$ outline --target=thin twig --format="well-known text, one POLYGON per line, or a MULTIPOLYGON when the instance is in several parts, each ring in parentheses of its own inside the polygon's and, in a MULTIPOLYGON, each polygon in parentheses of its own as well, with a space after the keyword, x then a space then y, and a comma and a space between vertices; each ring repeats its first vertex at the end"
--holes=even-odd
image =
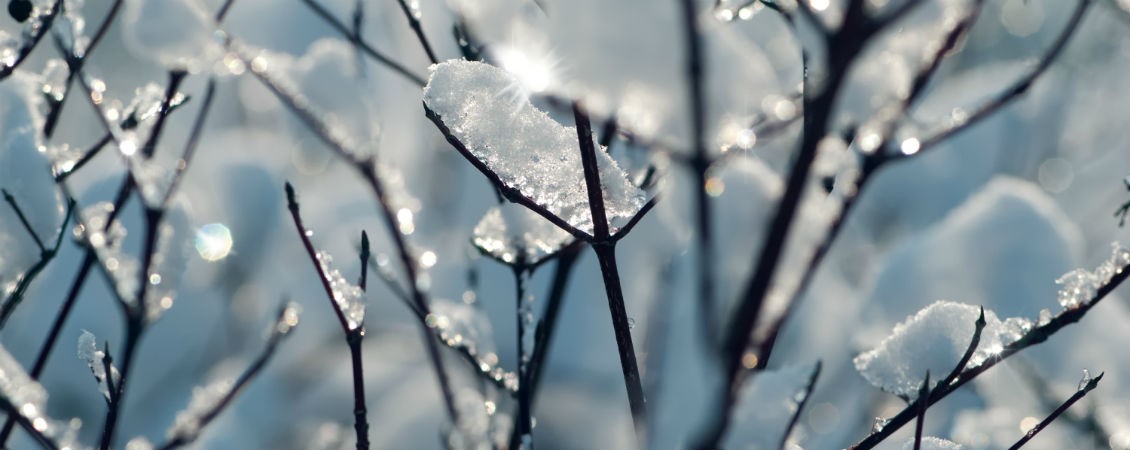
POLYGON ((817 361, 807 383, 801 399, 798 403, 795 410, 792 415, 789 423, 785 429, 781 439, 780 445, 778 446, 779 450, 785 450, 787 446, 789 436, 797 424, 805 406, 811 397, 817 380, 822 370, 822 361, 817 361))
POLYGON ((639 439, 645 436, 646 420, 646 404, 633 343, 615 256, 615 242, 611 237, 605 209, 595 147, 592 138, 591 126, 588 117, 575 102, 573 109, 580 146, 581 158, 594 229, 592 247, 597 256, 609 304, 615 337, 636 434, 639 439))
MULTIPOLYGON (((426 54, 429 60, 433 64, 437 64, 438 60, 421 25, 419 6, 416 0, 412 0, 413 5, 409 5, 405 0, 397 0, 397 1, 409 24, 426 54)), ((356 37, 359 41, 360 36, 356 37)))
POLYGON ((5 200, 17 216, 23 227, 30 236, 31 236, 41 253, 48 252, 43 242, 33 228, 22 210, 19 206, 15 199, 7 189, 0 189, 5 200))
MULTIPOLYGON (((357 450, 368 450, 369 446, 368 434, 367 409, 365 400, 363 364, 361 352, 364 327, 362 322, 351 326, 345 316, 345 312, 336 299, 339 294, 335 293, 331 283, 331 278, 310 239, 309 231, 303 223, 293 186, 287 181, 285 187, 287 206, 298 234, 309 259, 314 266, 320 282, 339 322, 350 351, 354 394, 354 413, 357 450)), ((364 263, 361 270, 364 271, 364 263)), ((367 235, 365 240, 367 245, 367 235)))
POLYGON ((1027 433, 1008 449, 1011 450, 1018 450, 1045 428, 1059 416, 1065 412, 1075 403, 1083 398, 1088 393, 1097 387, 1098 383, 1103 377, 1104 373, 1102 373, 1092 378, 1086 379, 1076 392, 1044 419, 1034 427, 1026 432, 1027 433))

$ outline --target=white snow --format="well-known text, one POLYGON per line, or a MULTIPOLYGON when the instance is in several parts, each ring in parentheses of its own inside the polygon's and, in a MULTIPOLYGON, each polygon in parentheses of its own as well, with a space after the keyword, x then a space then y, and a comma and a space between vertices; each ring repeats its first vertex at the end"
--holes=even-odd
POLYGON ((1130 250, 1123 247, 1115 241, 1112 245, 1112 255, 1093 271, 1082 269, 1075 269, 1068 272, 1056 280, 1057 284, 1061 286, 1058 295, 1058 302, 1066 309, 1072 309, 1090 303, 1094 298, 1098 289, 1109 283, 1114 276, 1121 273, 1130 263, 1130 250))
MULTIPOLYGON (((976 306, 946 301, 937 301, 895 327, 891 335, 882 341, 877 347, 854 358, 855 367, 871 384, 887 392, 909 399, 915 399, 928 370, 934 384, 950 373, 955 367, 971 343, 980 309, 976 306)), ((986 326, 981 335, 977 349, 966 367, 976 366, 1001 349, 1000 331, 1002 326, 1000 321, 992 311, 985 310, 986 326)))
POLYGON ((111 365, 111 378, 107 380, 104 360, 106 355, 104 351, 99 349, 95 336, 84 329, 78 340, 77 354, 79 358, 85 362, 91 371, 99 386, 100 393, 109 401, 111 399, 111 395, 108 382, 112 381, 113 385, 116 387, 121 385, 120 375, 116 367, 111 365))
POLYGON ((365 311, 364 292, 359 286, 353 284, 339 271, 333 268, 333 258, 328 252, 318 252, 316 256, 322 272, 328 277, 333 294, 333 300, 346 318, 347 325, 352 331, 363 325, 365 311))
MULTIPOLYGON (((433 66, 431 77, 424 91, 424 101, 475 157, 500 177, 503 183, 515 189, 578 229, 591 233, 593 228, 575 128, 563 126, 535 107, 521 94, 517 80, 506 71, 483 63, 464 61, 450 61, 433 66)), ((611 227, 622 223, 634 215, 644 204, 644 193, 630 183, 627 176, 607 154, 597 151, 605 207, 611 227)))
MULTIPOLYGON (((691 124, 682 17, 678 2, 577 0, 539 0, 545 11, 529 1, 499 0, 460 0, 451 2, 477 39, 485 44, 486 53, 514 76, 525 90, 580 100, 600 119, 615 116, 621 126, 648 140, 670 143, 676 152, 690 149, 691 124)), ((703 3, 698 1, 704 68, 703 89, 706 100, 706 139, 709 152, 734 144, 733 123, 751 125, 753 116, 762 111, 762 99, 790 90, 778 79, 770 52, 789 53, 778 69, 796 78, 800 73, 799 52, 782 36, 788 33, 778 22, 762 21, 753 26, 715 21, 703 3)))
POLYGON ((489 210, 473 229, 473 242, 479 249, 504 262, 509 263, 522 259, 525 264, 535 264, 572 241, 572 236, 525 207, 511 203, 504 203, 489 210))
POLYGON ((170 70, 182 70, 190 72, 208 71, 224 53, 220 41, 216 39, 214 21, 196 0, 127 0, 124 7, 122 35, 127 48, 138 56, 158 62, 170 70))

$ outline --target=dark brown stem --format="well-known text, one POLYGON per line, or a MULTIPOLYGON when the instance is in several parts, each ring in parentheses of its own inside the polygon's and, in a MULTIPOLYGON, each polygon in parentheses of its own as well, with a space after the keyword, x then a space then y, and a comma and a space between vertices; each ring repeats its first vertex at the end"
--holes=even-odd
POLYGON ((414 11, 405 0, 397 0, 397 1, 409 24, 425 52, 429 60, 433 64, 437 64, 438 60, 421 25, 418 15, 418 11, 414 11))
POLYGON ((615 256, 615 241, 611 240, 604 204, 595 147, 593 142, 590 121, 578 105, 574 103, 573 110, 581 151, 581 156, 593 225, 593 249, 597 256, 603 278, 627 392, 631 412, 637 437, 643 437, 646 425, 646 404, 633 343, 615 256))
POLYGON ((1100 373, 1099 375, 1086 381, 1076 392, 1044 419, 1029 431, 1013 445, 1008 450, 1018 450, 1034 437, 1048 425, 1065 412, 1075 403, 1083 398, 1088 393, 1097 387, 1098 383, 1102 378, 1104 374, 1100 373))

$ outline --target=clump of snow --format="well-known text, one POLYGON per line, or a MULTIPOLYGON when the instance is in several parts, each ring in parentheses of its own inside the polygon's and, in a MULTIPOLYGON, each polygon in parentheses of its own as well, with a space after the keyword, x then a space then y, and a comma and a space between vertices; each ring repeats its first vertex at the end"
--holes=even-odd
POLYGON ((557 251, 572 240, 572 236, 547 220, 526 208, 512 203, 506 203, 490 209, 473 229, 473 242, 476 247, 493 257, 506 263, 512 263, 520 260, 525 264, 535 264, 557 251))
MULTIPOLYGON (((442 121, 452 134, 462 142, 476 159, 497 175, 505 185, 515 189, 578 229, 591 233, 593 228, 576 131, 573 127, 563 126, 535 107, 523 96, 513 75, 501 69, 483 63, 458 60, 432 66, 431 77, 424 91, 424 102, 442 121)), ((642 208, 645 194, 628 180, 626 173, 605 152, 597 152, 605 208, 611 225, 624 222, 642 208)))
MULTIPOLYGON (((450 2, 476 39, 484 45, 487 55, 520 82, 514 86, 533 92, 542 92, 582 101, 594 115, 602 118, 615 117, 620 126, 649 141, 669 142, 676 152, 691 149, 691 112, 685 54, 682 15, 677 2, 577 0, 540 0, 536 2, 505 0, 455 0, 450 2)), ((789 47, 764 27, 746 27, 716 20, 708 14, 698 15, 703 71, 703 94, 706 100, 706 145, 712 153, 724 147, 737 147, 755 137, 749 128, 753 116, 761 112, 762 100, 786 90, 772 71, 776 66, 771 58, 775 46, 789 47), (762 40, 752 39, 750 33, 766 38, 762 40)), ((790 47, 776 53, 792 52, 780 69, 790 74, 800 74, 799 52, 790 47)), ((766 21, 757 25, 777 25, 766 21)))
MULTIPOLYGON (((907 399, 915 399, 928 370, 935 383, 954 369, 970 345, 975 329, 975 322, 980 314, 980 307, 948 301, 938 301, 927 307, 894 328, 893 332, 874 349, 857 356, 853 361, 857 370, 873 385, 883 390, 907 399)), ((985 310, 986 325, 981 335, 977 350, 968 363, 969 367, 981 364, 984 360, 1000 351, 1002 347, 1001 337, 1002 323, 992 311, 985 310)))
POLYGON ((1119 274, 1130 265, 1130 251, 1116 242, 1112 244, 1112 256, 1093 271, 1082 269, 1075 269, 1066 273, 1055 281, 1061 286, 1058 295, 1058 302, 1066 309, 1072 309, 1090 303, 1095 297, 1097 290, 1109 283, 1114 276, 1119 274))
POLYGON ((116 367, 110 366, 111 371, 109 379, 107 379, 105 359, 106 355, 104 351, 100 350, 97 345, 96 338, 93 334, 88 331, 84 330, 78 340, 78 344, 77 353, 79 358, 85 362, 91 371, 99 385, 100 391, 108 403, 112 398, 109 386, 110 382, 116 387, 121 385, 120 375, 116 367))
POLYGON ((364 320, 365 309, 364 292, 360 287, 349 282, 340 271, 332 267, 333 259, 331 255, 321 250, 316 256, 322 273, 328 278, 333 295, 333 299, 345 317, 350 330, 354 330, 361 326, 364 320))
POLYGON ((224 52, 221 42, 217 40, 215 25, 209 14, 194 0, 126 0, 123 20, 123 39, 127 48, 137 55, 157 62, 171 70, 198 72, 210 69, 221 57, 224 52))

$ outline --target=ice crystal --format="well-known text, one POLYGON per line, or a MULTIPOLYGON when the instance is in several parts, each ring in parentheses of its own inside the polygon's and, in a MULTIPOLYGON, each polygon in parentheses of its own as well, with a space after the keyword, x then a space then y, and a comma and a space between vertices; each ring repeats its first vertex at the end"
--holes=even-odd
POLYGON ((347 325, 351 330, 359 328, 363 323, 365 310, 364 291, 358 286, 351 283, 337 270, 332 267, 333 259, 327 252, 321 251, 316 255, 321 271, 328 279, 332 291, 333 299, 346 319, 347 325))
POLYGON ((528 209, 515 204, 507 203, 490 209, 475 227, 473 233, 473 242, 477 248, 493 257, 506 263, 514 263, 520 261, 525 264, 535 264, 557 251, 572 240, 572 236, 547 220, 528 209))
MULTIPOLYGON (((516 190, 576 228, 590 232, 593 228, 575 128, 563 126, 535 107, 520 92, 519 83, 509 72, 483 63, 459 60, 433 65, 430 79, 424 91, 424 102, 438 116, 446 128, 468 148, 471 156, 500 178, 503 184, 516 190)), ((629 182, 628 177, 605 152, 597 152, 605 208, 610 221, 619 224, 634 215, 644 204, 644 193, 629 182)))
POLYGON ((95 336, 88 331, 84 330, 78 340, 78 347, 77 349, 78 357, 86 363, 99 385, 100 391, 108 403, 113 398, 109 388, 111 382, 115 386, 121 386, 120 374, 115 366, 110 366, 111 373, 109 379, 107 379, 105 357, 106 353, 98 348, 95 336))
POLYGON ((1112 253, 1110 258, 1093 271, 1089 271, 1085 269, 1075 269, 1066 273, 1055 281, 1061 286, 1058 295, 1058 302, 1066 309, 1077 308, 1093 301, 1099 289, 1109 284, 1114 277, 1122 273, 1130 263, 1130 251, 1116 242, 1112 244, 1112 253))

